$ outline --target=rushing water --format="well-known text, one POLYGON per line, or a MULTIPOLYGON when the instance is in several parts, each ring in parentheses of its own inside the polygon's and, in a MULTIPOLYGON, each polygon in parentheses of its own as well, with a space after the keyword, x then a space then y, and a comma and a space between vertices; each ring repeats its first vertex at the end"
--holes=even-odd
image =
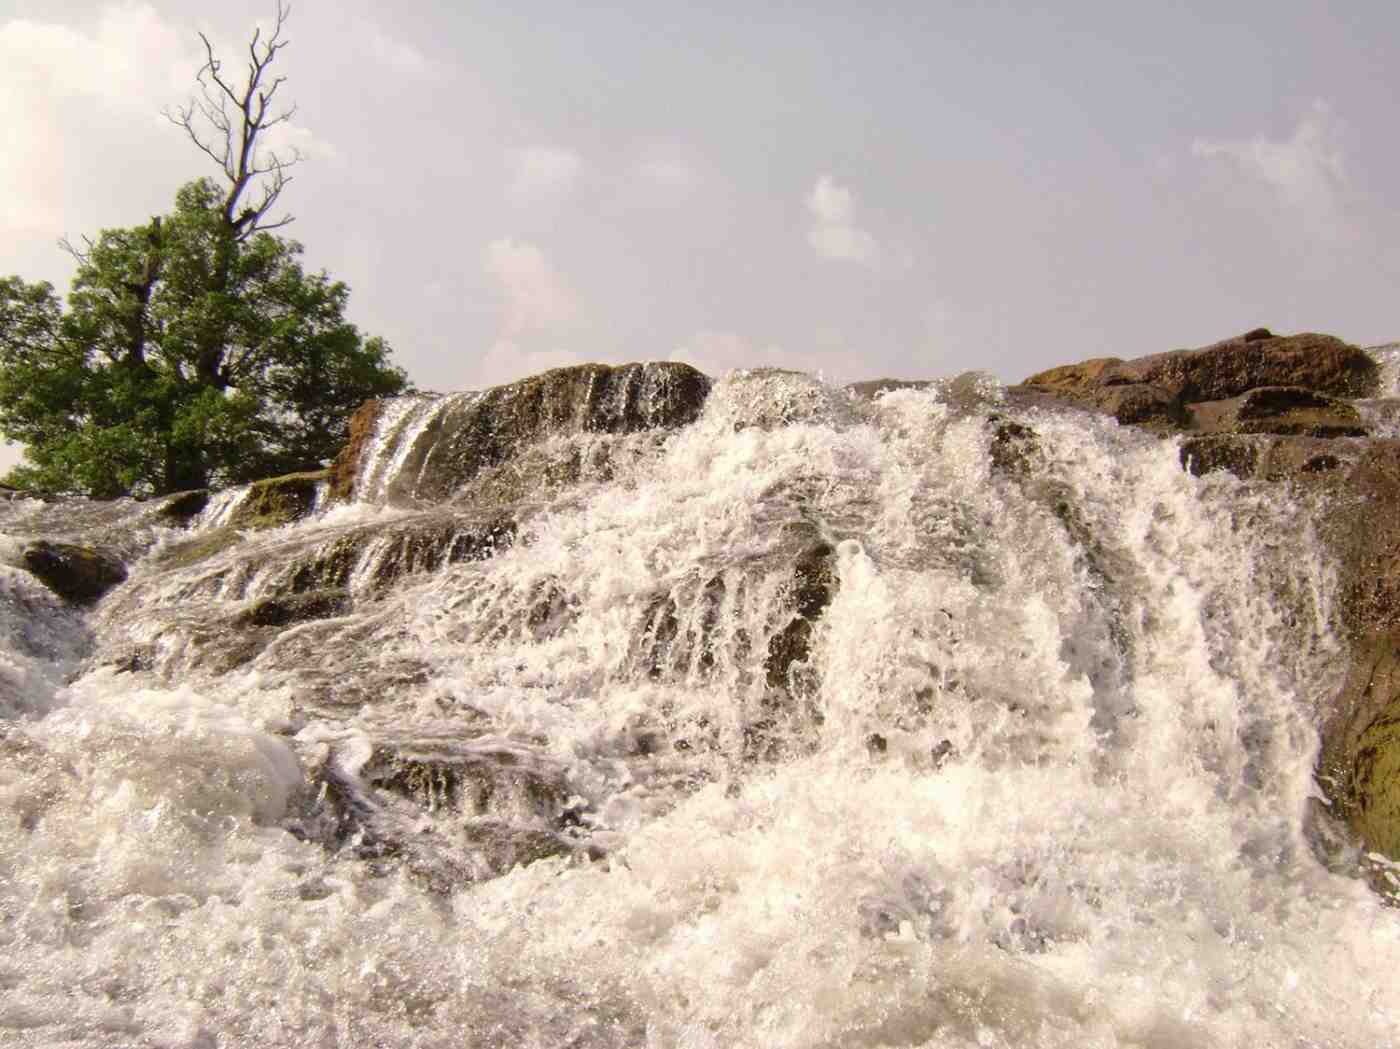
MULTIPOLYGON (((718 382, 697 422, 671 433, 559 436, 545 451, 583 464, 571 485, 531 489, 502 520, 474 501, 422 506, 412 496, 432 457, 424 437, 445 401, 403 400, 385 411, 354 502, 197 559, 177 556, 189 539, 146 506, 12 503, 0 509, 6 534, 124 543, 132 577, 86 615, 65 607, 22 570, 0 571, 0 1043, 19 1046, 685 1046, 1386 1047, 1400 1028, 1400 918, 1358 880, 1323 869, 1304 837, 1319 703, 1338 686, 1341 653, 1331 634, 1333 576, 1280 490, 1184 473, 1174 446, 1098 419, 1010 408, 987 383, 961 382, 861 401, 802 376, 753 373, 718 382)), ((215 534, 232 497, 206 509, 195 538, 215 534)))

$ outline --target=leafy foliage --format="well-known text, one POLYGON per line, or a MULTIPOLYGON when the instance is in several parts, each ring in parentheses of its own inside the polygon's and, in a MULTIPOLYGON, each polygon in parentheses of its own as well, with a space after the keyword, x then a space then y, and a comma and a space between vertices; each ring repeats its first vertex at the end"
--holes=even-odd
POLYGON ((6 478, 17 486, 106 497, 236 483, 318 466, 344 444, 349 417, 359 402, 404 391, 408 383, 381 339, 364 337, 343 317, 349 290, 323 273, 306 274, 299 265, 300 244, 228 218, 228 197, 213 180, 201 179, 181 188, 172 214, 138 227, 105 231, 82 252, 65 309, 48 283, 29 284, 15 277, 0 279, 0 433, 27 446, 27 460, 6 478))

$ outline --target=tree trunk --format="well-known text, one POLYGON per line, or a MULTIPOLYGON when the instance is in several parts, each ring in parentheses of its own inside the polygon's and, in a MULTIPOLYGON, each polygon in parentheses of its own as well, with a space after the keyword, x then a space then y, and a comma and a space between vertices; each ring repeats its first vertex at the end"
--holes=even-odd
POLYGON ((233 228, 225 221, 219 231, 210 283, 206 293, 220 302, 220 308, 214 312, 200 335, 195 364, 197 381, 200 386, 224 391, 229 385, 224 365, 227 350, 228 322, 224 306, 228 298, 234 254, 238 249, 233 228))
POLYGON ((147 233, 147 250, 142 262, 142 270, 139 279, 127 282, 125 286, 135 300, 135 307, 126 322, 126 347, 123 362, 128 368, 143 369, 147 366, 145 354, 149 322, 150 301, 156 284, 160 277, 163 260, 163 254, 161 217, 153 218, 147 233))
POLYGON ((173 492, 194 490, 208 487, 209 479, 208 467, 204 457, 199 450, 188 446, 177 446, 167 442, 165 449, 164 475, 161 490, 154 494, 160 495, 173 492))

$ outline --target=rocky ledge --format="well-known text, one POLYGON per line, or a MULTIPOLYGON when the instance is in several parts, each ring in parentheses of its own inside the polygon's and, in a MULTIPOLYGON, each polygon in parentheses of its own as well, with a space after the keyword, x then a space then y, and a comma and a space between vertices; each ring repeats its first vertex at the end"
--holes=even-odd
POLYGON ((1310 837, 1323 856, 1376 854, 1400 860, 1400 440, 1376 432, 1367 419, 1385 417, 1377 363, 1371 355, 1330 335, 1276 336, 1263 328, 1196 350, 1179 350, 1135 359, 1099 358, 1042 371, 1007 391, 1014 402, 1105 413, 1119 421, 1179 442, 1182 467, 1197 476, 1224 470, 1251 484, 1290 485, 1296 504, 1339 568, 1338 630, 1348 651, 1344 682, 1334 695, 1317 697, 1322 742, 1315 774, 1324 799, 1308 815, 1310 837))

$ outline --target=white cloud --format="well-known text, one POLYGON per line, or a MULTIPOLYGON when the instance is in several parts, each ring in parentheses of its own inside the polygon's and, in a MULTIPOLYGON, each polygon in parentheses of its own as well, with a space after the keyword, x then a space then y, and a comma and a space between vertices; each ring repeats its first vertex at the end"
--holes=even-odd
POLYGON ((501 329, 501 338, 512 341, 528 335, 566 332, 580 327, 584 314, 581 299, 567 279, 555 269, 536 245, 511 238, 502 238, 489 243, 483 254, 483 263, 487 273, 499 280, 505 301, 501 329))
POLYGON ((695 187, 699 179, 694 170, 678 159, 656 157, 643 160, 636 168, 637 175, 644 181, 669 190, 687 191, 695 187))
POLYGON ((571 192, 583 168, 582 158, 576 153, 565 149, 542 146, 533 146, 515 152, 511 158, 512 177, 508 192, 512 201, 522 205, 537 204, 563 199, 571 192))
POLYGON ((809 233, 809 242, 820 256, 827 259, 848 260, 864 263, 872 261, 877 251, 876 240, 867 232, 850 225, 816 226, 809 233))
POLYGON ((814 224, 808 235, 808 241, 819 256, 826 259, 851 261, 866 264, 873 262, 878 252, 878 243, 870 233, 854 224, 853 219, 854 205, 851 191, 840 185, 829 175, 823 174, 805 199, 814 224))
POLYGON ((343 163, 343 154, 335 145, 303 126, 292 122, 287 122, 268 129, 260 138, 261 146, 268 151, 275 151, 283 159, 287 161, 294 153, 305 159, 323 160, 340 167, 343 163))
MULTIPOLYGON (((180 171, 216 174, 181 139, 182 133, 168 124, 161 112, 187 102, 198 91, 194 76, 206 57, 195 32, 164 18, 148 3, 103 6, 91 23, 73 25, 18 19, 0 23, 0 121, 7 134, 6 148, 0 151, 0 228, 29 235, 54 237, 85 218, 91 204, 100 203, 90 190, 95 179, 146 162, 157 181, 165 156, 183 156, 189 163, 180 171)), ((269 129, 263 144, 286 154, 294 147, 305 156, 337 160, 336 147, 294 121, 269 129)), ((247 42, 214 40, 215 48, 241 76, 247 42)), ((123 203, 141 196, 135 190, 121 196, 123 203)))
POLYGON ((639 148, 631 164, 631 175, 640 190, 671 200, 689 193, 699 187, 701 180, 700 170, 702 162, 693 148, 681 141, 659 141, 645 144, 639 148))
POLYGON ((1348 231, 1344 200, 1347 178, 1339 124, 1327 103, 1318 100, 1308 109, 1289 138, 1278 142, 1261 136, 1239 141, 1195 140, 1191 152, 1201 158, 1222 158, 1251 183, 1269 186, 1279 204, 1298 218, 1310 233, 1329 240, 1348 231))
POLYGON ((444 75, 445 70, 412 45, 389 35, 379 24, 368 19, 360 19, 355 28, 361 47, 379 64, 401 74, 420 79, 437 79, 444 75))
POLYGON ((807 199, 807 206, 819 223, 825 225, 842 225, 850 222, 852 208, 852 196, 850 191, 836 183, 830 175, 821 175, 807 199))
POLYGON ((6 93, 30 89, 37 95, 58 93, 90 95, 115 106, 142 106, 183 81, 178 71, 191 48, 188 42, 148 4, 104 8, 91 32, 85 33, 65 25, 14 19, 0 26, 0 52, 11 75, 4 80, 6 93))
POLYGON ((99 159, 90 155, 93 140, 102 141, 107 129, 130 125, 156 129, 159 107, 177 87, 187 83, 192 51, 187 41, 149 6, 106 7, 90 29, 82 30, 60 24, 14 19, 0 25, 0 102, 0 122, 8 139, 0 155, 0 227, 16 230, 56 229, 65 221, 64 192, 68 176, 99 159))

